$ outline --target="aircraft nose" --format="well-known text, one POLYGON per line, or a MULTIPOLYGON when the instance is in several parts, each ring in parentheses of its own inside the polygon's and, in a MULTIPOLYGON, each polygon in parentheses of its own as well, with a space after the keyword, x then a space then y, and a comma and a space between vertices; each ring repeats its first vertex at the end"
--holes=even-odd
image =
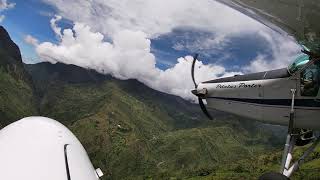
POLYGON ((195 89, 191 91, 193 94, 199 97, 203 98, 208 94, 208 90, 205 88, 201 88, 203 89, 195 89))
POLYGON ((191 91, 193 94, 197 96, 197 90, 195 89, 191 91))
POLYGON ((73 178, 70 179, 89 180, 98 180, 97 176, 93 167, 85 150, 78 139, 73 134, 70 130, 60 123, 51 119, 43 117, 28 117, 13 123, 7 126, 0 131, 0 159, 1 179, 5 179, 16 180, 21 179, 44 180, 42 179, 50 180, 65 179, 67 178, 66 169, 67 168, 66 164, 68 163, 68 168, 73 178), (65 148, 67 144, 68 148, 65 148))

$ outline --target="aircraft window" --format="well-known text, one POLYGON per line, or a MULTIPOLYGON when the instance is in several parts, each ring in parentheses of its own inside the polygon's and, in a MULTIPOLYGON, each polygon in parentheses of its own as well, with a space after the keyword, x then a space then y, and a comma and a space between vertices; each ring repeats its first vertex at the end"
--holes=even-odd
POLYGON ((301 95, 304 96, 309 96, 313 97, 317 96, 319 90, 320 82, 320 64, 318 63, 319 64, 314 64, 305 70, 301 73, 301 95))
POLYGON ((296 59, 288 68, 289 73, 292 74, 299 70, 300 69, 306 64, 309 62, 309 56, 305 54, 300 55, 297 59, 296 57, 296 59))

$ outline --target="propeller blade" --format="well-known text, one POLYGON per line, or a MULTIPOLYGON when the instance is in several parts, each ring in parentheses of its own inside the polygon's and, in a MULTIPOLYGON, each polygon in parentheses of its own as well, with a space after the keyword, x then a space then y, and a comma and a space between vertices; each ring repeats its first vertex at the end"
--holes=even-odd
POLYGON ((198 98, 199 104, 201 108, 201 109, 207 117, 211 120, 212 120, 212 118, 210 114, 208 112, 204 103, 203 104, 203 100, 199 97, 198 98))
POLYGON ((195 63, 198 57, 198 54, 195 54, 193 58, 193 60, 191 70, 192 79, 195 86, 195 90, 192 90, 192 93, 196 95, 197 97, 198 95, 199 106, 200 104, 201 109, 207 117, 211 120, 212 120, 212 118, 210 114, 208 112, 204 103, 203 104, 203 100, 199 97, 200 95, 197 91, 197 89, 198 85, 197 85, 195 80, 194 73, 195 63))
POLYGON ((195 54, 193 58, 193 60, 191 70, 192 79, 195 86, 196 89, 197 87, 197 85, 195 81, 194 75, 194 71, 195 63, 198 57, 198 54, 195 54))

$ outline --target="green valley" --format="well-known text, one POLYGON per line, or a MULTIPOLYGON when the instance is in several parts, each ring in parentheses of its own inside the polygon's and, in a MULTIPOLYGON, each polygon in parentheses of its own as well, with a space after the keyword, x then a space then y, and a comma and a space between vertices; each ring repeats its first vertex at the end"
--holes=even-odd
MULTIPOLYGON (((10 49, 16 46, 7 36, 5 41, 0 39, 0 128, 24 117, 38 115, 49 117, 57 120, 72 130, 84 146, 95 167, 100 167, 105 175, 102 179, 256 179, 266 171, 278 171, 286 128, 276 126, 266 125, 213 110, 214 120, 210 121, 204 116, 198 106, 179 97, 159 92, 148 87, 136 80, 119 80, 107 75, 103 75, 91 70, 72 65, 68 65, 59 63, 55 64, 44 62, 36 64, 23 64, 20 55, 20 51, 10 49)), ((320 176, 319 171, 320 164, 319 157, 320 149, 317 149, 308 162, 292 179, 315 179, 320 176)), ((5 37, 7 33, 2 27, 0 37, 5 37)))

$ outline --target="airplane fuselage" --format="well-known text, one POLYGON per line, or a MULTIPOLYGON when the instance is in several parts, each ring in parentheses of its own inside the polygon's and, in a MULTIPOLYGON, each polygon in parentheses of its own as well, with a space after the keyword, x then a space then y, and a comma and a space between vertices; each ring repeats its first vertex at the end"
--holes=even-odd
POLYGON ((218 79, 201 83, 198 85, 198 89, 207 89, 208 93, 205 98, 209 108, 231 113, 251 119, 273 124, 284 125, 288 125, 292 99, 292 89, 296 90, 294 103, 295 115, 294 125, 296 128, 315 129, 320 129, 320 100, 319 92, 317 92, 316 96, 303 96, 300 78, 292 78, 286 69, 280 69, 278 70, 268 71, 264 72, 218 79))

